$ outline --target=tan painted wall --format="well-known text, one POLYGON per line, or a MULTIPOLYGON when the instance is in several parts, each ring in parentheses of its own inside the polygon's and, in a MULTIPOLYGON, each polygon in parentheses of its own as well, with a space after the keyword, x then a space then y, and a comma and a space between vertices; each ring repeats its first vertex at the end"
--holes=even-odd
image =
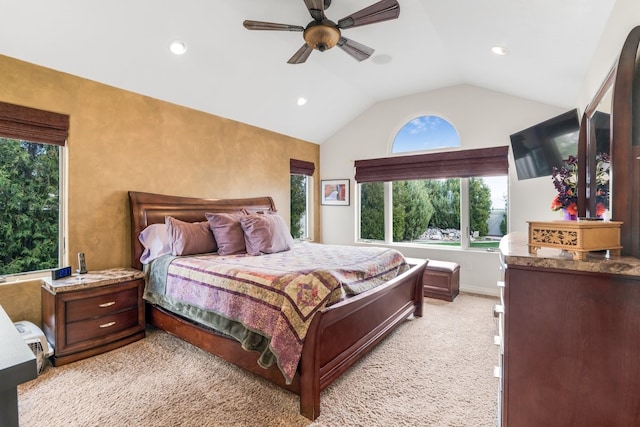
MULTIPOLYGON (((319 171, 319 149, 318 145, 105 85, 0 55, 0 101, 66 114, 70 115, 70 131, 67 145, 68 173, 68 258, 64 263, 77 268, 76 253, 85 251, 88 268, 93 270, 130 265, 129 213, 127 191, 131 190, 197 197, 220 198, 271 195, 285 221, 289 222, 289 158, 314 162, 319 171)), ((0 285, 0 304, 9 312, 16 313, 11 305, 21 299, 5 285, 0 285)), ((314 236, 319 237, 319 210, 316 202, 314 210, 314 236)), ((316 172, 314 193, 318 194, 318 172, 316 172)), ((24 286, 25 292, 32 292, 32 287, 24 286)))
POLYGON ((27 320, 37 325, 41 325, 41 302, 40 291, 41 281, 37 280, 16 283, 0 284, 0 304, 8 315, 14 322, 23 320, 27 320))

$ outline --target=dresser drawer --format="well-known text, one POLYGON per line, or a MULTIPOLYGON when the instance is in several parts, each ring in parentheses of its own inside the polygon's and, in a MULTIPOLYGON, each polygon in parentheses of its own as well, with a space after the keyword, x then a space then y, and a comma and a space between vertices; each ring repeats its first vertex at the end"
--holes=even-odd
POLYGON ((98 318, 79 321, 66 324, 66 345, 69 346, 85 341, 95 339, 120 332, 138 325, 138 311, 137 306, 132 309, 114 314, 103 316, 98 318))
POLYGON ((83 299, 74 300, 66 302, 66 322, 69 323, 87 319, 95 318, 118 312, 127 309, 136 307, 138 303, 138 290, 135 286, 128 289, 124 289, 120 291, 83 299))

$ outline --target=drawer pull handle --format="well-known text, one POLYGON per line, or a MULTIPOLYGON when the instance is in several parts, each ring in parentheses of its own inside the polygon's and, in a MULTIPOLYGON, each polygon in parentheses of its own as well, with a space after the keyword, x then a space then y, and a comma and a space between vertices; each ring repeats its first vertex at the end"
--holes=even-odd
POLYGON ((114 301, 109 302, 100 304, 99 305, 100 308, 104 308, 109 307, 115 304, 116 302, 114 301))
POLYGON ((112 326, 116 324, 116 322, 114 321, 106 323, 98 326, 101 328, 107 328, 112 326))

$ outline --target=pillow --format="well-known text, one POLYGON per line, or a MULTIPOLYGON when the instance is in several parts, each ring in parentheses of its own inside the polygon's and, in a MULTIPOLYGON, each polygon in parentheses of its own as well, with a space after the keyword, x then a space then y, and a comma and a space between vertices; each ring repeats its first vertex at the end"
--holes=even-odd
POLYGON ((143 264, 147 264, 160 256, 172 253, 171 248, 171 244, 167 228, 165 224, 152 224, 148 226, 139 234, 138 239, 144 248, 143 252, 140 258, 140 262, 143 264))
POLYGON ((293 243, 293 239, 285 222, 278 214, 252 214, 246 216, 241 219, 241 225, 244 232, 246 250, 249 255, 257 255, 275 253, 290 250, 293 243))
POLYGON ((247 215, 241 211, 236 213, 206 213, 205 215, 208 221, 210 229, 214 236, 218 247, 218 254, 223 256, 245 252, 245 242, 244 233, 241 226, 240 219, 247 215))
POLYGON ((187 255, 214 252, 217 247, 216 242, 209 228, 208 222, 206 221, 192 223, 179 220, 170 216, 165 216, 165 222, 171 244, 171 250, 173 255, 187 255))

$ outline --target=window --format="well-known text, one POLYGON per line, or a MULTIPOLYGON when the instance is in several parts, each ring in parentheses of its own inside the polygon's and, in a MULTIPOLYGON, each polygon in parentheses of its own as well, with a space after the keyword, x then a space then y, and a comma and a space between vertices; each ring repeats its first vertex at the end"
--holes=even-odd
POLYGON ((385 205, 384 200, 385 190, 384 183, 380 182, 367 182, 360 185, 360 238, 366 240, 385 240, 385 205))
POLYGON ((61 158, 68 131, 68 116, 0 102, 0 215, 4 218, 0 222, 0 275, 5 275, 50 269, 59 267, 63 249, 61 203, 61 158))
POLYGON ((450 122, 438 116, 431 115, 427 116, 421 116, 414 119, 405 124, 396 135, 392 147, 392 153, 398 153, 436 149, 460 147, 460 140, 457 131, 450 122))
POLYGON ((292 236, 296 239, 301 239, 303 240, 310 239, 310 215, 312 187, 311 182, 315 168, 314 163, 292 159, 290 161, 290 208, 291 224, 290 228, 292 236))
POLYGON ((309 183, 310 177, 305 175, 291 174, 290 177, 291 203, 291 234, 296 239, 309 239, 309 228, 308 213, 309 202, 308 198, 309 192, 309 183))
POLYGON ((500 237, 506 234, 507 176, 507 160, 508 146, 488 149, 356 161, 356 179, 359 183, 360 203, 360 240, 380 240, 388 243, 399 242, 469 247, 496 247, 500 237))

